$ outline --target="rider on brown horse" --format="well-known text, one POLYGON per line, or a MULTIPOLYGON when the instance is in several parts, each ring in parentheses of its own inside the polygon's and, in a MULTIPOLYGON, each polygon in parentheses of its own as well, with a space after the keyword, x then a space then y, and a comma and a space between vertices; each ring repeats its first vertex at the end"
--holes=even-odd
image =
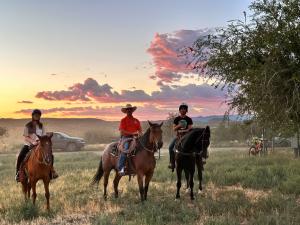
MULTIPOLYGON (((24 145, 19 154, 17 159, 16 168, 16 176, 15 178, 18 183, 19 181, 19 172, 20 166, 25 158, 28 152, 36 146, 38 145, 39 140, 38 136, 41 136, 46 135, 45 128, 45 127, 40 121, 41 116, 42 114, 40 110, 36 109, 32 111, 32 121, 26 124, 23 135, 25 138, 24 145)), ((54 158, 52 154, 52 170, 50 175, 52 180, 58 177, 58 175, 55 171, 53 167, 53 164, 54 158)))
POLYGON ((181 103, 179 107, 179 111, 180 115, 175 118, 173 124, 173 130, 177 133, 177 137, 175 137, 171 142, 169 146, 169 148, 170 162, 168 168, 172 169, 172 171, 174 171, 175 165, 175 154, 174 149, 176 141, 178 138, 179 137, 181 137, 185 134, 192 129, 193 122, 191 118, 186 115, 188 111, 188 105, 185 103, 181 103))
POLYGON ((129 141, 135 136, 142 134, 142 129, 139 120, 133 117, 133 112, 138 108, 129 104, 128 104, 120 110, 122 111, 122 112, 127 114, 128 115, 121 120, 119 128, 121 136, 121 140, 124 144, 123 149, 124 147, 124 152, 121 153, 119 160, 118 170, 120 175, 125 175, 125 171, 124 170, 126 158, 126 154, 129 148, 129 141))

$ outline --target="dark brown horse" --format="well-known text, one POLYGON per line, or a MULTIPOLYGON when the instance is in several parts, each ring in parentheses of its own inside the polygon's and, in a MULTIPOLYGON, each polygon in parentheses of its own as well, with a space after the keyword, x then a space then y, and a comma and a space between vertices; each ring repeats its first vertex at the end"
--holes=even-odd
POLYGON ((30 192, 32 188, 32 194, 33 204, 35 204, 37 194, 36 193, 36 183, 40 180, 44 182, 45 196, 47 201, 47 205, 46 207, 48 211, 50 209, 50 205, 49 201, 50 195, 49 191, 50 175, 52 167, 52 144, 51 140, 53 133, 49 133, 51 134, 43 136, 38 136, 39 140, 39 144, 32 150, 28 158, 26 157, 25 161, 21 164, 20 175, 20 179, 22 186, 23 192, 25 196, 25 199, 30 198, 30 192))
POLYGON ((203 162, 202 158, 208 158, 207 150, 209 146, 210 142, 210 129, 208 126, 205 128, 194 128, 187 134, 176 144, 175 159, 176 161, 177 185, 176 199, 180 198, 180 194, 181 182, 182 171, 184 171, 187 179, 187 186, 190 190, 190 197, 192 201, 194 198, 193 188, 194 186, 194 181, 195 165, 197 165, 199 180, 199 190, 202 190, 202 178, 203 162))
MULTIPOLYGON (((154 155, 155 152, 163 146, 162 137, 162 131, 161 127, 163 123, 159 124, 152 123, 148 121, 150 126, 144 134, 136 140, 136 151, 135 155, 131 157, 133 170, 137 177, 141 201, 147 200, 147 194, 149 186, 150 181, 153 175, 156 162, 154 155)), ((104 177, 104 195, 105 201, 107 198, 107 188, 110 171, 114 169, 116 173, 113 181, 115 197, 118 198, 118 185, 121 177, 118 173, 117 169, 118 161, 119 157, 112 155, 112 147, 116 144, 115 142, 108 145, 105 149, 100 160, 99 166, 97 171, 95 175, 92 180, 91 185, 100 183, 99 182, 103 175, 104 177)))

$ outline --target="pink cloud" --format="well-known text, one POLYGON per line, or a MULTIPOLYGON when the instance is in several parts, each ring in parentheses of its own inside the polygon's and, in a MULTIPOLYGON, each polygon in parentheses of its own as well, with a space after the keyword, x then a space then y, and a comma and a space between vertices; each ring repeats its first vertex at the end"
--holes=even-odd
POLYGON ((187 49, 188 47, 193 45, 196 40, 207 35, 215 32, 215 29, 204 29, 200 30, 182 30, 176 31, 172 33, 159 34, 155 34, 154 38, 149 47, 146 51, 152 56, 156 71, 154 75, 150 76, 153 80, 155 75, 159 79, 157 83, 160 86, 164 85, 164 83, 171 83, 175 81, 178 81, 182 78, 183 74, 188 74, 193 72, 193 65, 187 65, 194 59, 189 55, 185 55, 185 57, 181 57, 180 54, 183 49, 187 49))
MULTIPOLYGON (((49 117, 53 116, 53 115, 61 117, 95 117, 108 120, 118 120, 125 116, 120 110, 122 106, 120 104, 119 106, 109 107, 90 107, 92 106, 84 107, 71 107, 69 108, 61 107, 46 109, 41 109, 44 116, 49 117)), ((141 120, 155 120, 166 119, 169 112, 178 112, 178 104, 162 105, 155 103, 148 103, 143 106, 139 106, 133 115, 141 120)), ((220 115, 224 113, 224 107, 221 106, 219 102, 206 102, 204 101, 194 105, 190 105, 189 115, 192 116, 219 114, 220 115), (200 105, 205 105, 203 113, 201 113, 195 109, 200 107, 200 105)), ((25 115, 27 116, 31 114, 32 109, 23 109, 15 112, 15 113, 25 115)))
POLYGON ((182 86, 175 85, 169 86, 161 84, 159 91, 155 91, 150 94, 147 93, 143 90, 123 90, 120 92, 112 91, 112 87, 107 84, 102 85, 92 78, 88 78, 82 83, 77 83, 68 88, 68 90, 54 91, 45 91, 37 93, 35 97, 53 101, 75 101, 91 103, 94 101, 100 103, 115 102, 113 103, 136 102, 140 103, 149 102, 169 103, 172 102, 186 101, 195 102, 204 99, 216 99, 220 101, 224 100, 225 93, 219 89, 215 89, 207 84, 198 85, 194 84, 190 84, 182 86))
POLYGON ((36 95, 37 98, 42 98, 48 100, 54 100, 81 101, 89 101, 92 99, 103 99, 103 102, 106 98, 110 98, 116 94, 110 91, 113 88, 108 85, 109 84, 99 85, 97 81, 91 78, 89 78, 85 80, 83 84, 79 83, 77 83, 72 86, 68 88, 68 90, 55 91, 51 92, 52 91, 46 91, 38 92, 36 95))

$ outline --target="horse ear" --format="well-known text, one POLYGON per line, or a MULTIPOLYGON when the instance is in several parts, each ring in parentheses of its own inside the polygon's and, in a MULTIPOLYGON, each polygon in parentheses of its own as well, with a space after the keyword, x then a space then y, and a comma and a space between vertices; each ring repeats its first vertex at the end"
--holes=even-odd
POLYGON ((206 126, 205 131, 209 133, 210 133, 210 127, 208 126, 206 126))
POLYGON ((153 125, 148 119, 148 123, 152 128, 153 125))
POLYGON ((160 128, 163 124, 163 123, 162 121, 159 125, 160 128))
POLYGON ((51 139, 53 135, 53 132, 49 132, 48 134, 47 132, 47 136, 51 139))

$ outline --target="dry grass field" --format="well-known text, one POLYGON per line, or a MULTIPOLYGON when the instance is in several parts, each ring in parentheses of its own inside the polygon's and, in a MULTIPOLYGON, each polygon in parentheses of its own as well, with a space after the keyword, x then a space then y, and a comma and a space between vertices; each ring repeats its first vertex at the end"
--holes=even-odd
POLYGON ((287 150, 278 151, 264 157, 248 157, 246 151, 236 150, 223 150, 219 151, 212 149, 205 168, 204 177, 204 194, 196 196, 196 200, 191 201, 182 188, 182 197, 180 201, 175 201, 176 176, 167 169, 167 162, 166 152, 163 152, 163 157, 157 161, 157 165, 153 179, 150 185, 148 201, 143 204, 139 201, 137 182, 135 178, 129 183, 127 178, 123 178, 120 183, 120 196, 117 200, 113 197, 112 178, 109 184, 109 198, 105 202, 103 198, 102 180, 98 189, 89 187, 89 183, 96 170, 101 152, 88 152, 56 153, 55 167, 61 176, 50 184, 51 200, 51 210, 49 214, 45 209, 45 199, 41 182, 38 186, 37 206, 33 206, 31 202, 24 201, 20 185, 14 181, 14 154, 0 154, 0 224, 150 224, 267 224, 300 224, 300 164, 299 160, 294 159, 291 151, 287 150))

